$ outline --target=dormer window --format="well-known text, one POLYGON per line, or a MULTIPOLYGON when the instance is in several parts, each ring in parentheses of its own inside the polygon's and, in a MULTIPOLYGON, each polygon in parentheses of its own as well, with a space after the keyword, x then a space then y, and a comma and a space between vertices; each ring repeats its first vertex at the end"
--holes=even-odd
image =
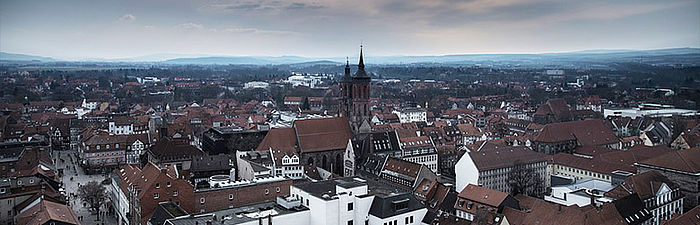
POLYGON ((159 189, 160 188, 160 184, 158 183, 156 183, 155 186, 156 189, 159 189))
POLYGON ((167 187, 171 187, 171 183, 169 180, 166 184, 167 187))

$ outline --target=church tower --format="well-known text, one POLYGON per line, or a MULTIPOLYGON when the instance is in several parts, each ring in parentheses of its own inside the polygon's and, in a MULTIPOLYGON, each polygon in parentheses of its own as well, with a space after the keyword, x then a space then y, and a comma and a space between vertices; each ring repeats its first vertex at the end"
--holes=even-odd
POLYGON ((362 46, 361 45, 358 69, 354 75, 350 75, 350 69, 349 62, 346 61, 345 72, 340 82, 341 105, 339 107, 339 115, 347 118, 353 133, 356 136, 360 134, 366 134, 371 132, 371 128, 370 124, 372 116, 370 110, 370 87, 371 77, 367 74, 363 60, 362 46))

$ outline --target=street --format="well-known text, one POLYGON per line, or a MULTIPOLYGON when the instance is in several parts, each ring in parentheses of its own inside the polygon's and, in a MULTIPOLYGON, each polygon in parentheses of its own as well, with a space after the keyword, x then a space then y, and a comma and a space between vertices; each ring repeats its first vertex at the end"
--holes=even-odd
MULTIPOLYGON (((105 179, 106 175, 102 174, 89 175, 85 174, 78 164, 75 151, 57 151, 55 152, 57 158, 56 163, 56 169, 63 169, 63 175, 61 178, 67 199, 71 208, 75 211, 80 223, 85 225, 110 224, 117 224, 118 221, 113 216, 107 215, 107 208, 105 204, 100 211, 100 221, 96 221, 97 215, 90 212, 87 205, 83 206, 81 200, 77 197, 77 193, 79 185, 85 184, 91 181, 95 181, 100 183, 105 179)), ((108 192, 109 190, 109 185, 103 185, 108 192)))

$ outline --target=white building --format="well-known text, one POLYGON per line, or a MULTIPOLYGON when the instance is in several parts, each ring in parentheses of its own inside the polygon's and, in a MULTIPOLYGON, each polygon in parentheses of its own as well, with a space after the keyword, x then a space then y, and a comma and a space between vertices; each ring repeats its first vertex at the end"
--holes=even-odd
POLYGON ((122 135, 127 135, 134 134, 134 127, 133 123, 124 121, 110 121, 108 127, 108 129, 109 133, 113 134, 122 135))
POLYGON ((615 199, 619 199, 624 198, 630 195, 636 194, 644 203, 645 208, 652 213, 653 217, 644 224, 659 225, 662 221, 671 219, 676 214, 683 214, 683 194, 681 193, 680 186, 672 181, 668 178, 660 173, 655 171, 648 171, 643 173, 637 174, 627 178, 617 187, 606 193, 605 196, 615 199))
MULTIPOLYGON (((382 195, 374 195, 369 193, 369 189, 365 180, 355 177, 346 177, 316 182, 309 182, 294 184, 291 188, 290 194, 292 198, 296 198, 300 200, 302 206, 309 208, 310 214, 309 225, 367 225, 420 224, 428 209, 410 193, 382 195)), ((302 221, 306 218, 298 218, 302 221)))
POLYGON ((374 196, 368 194, 368 187, 365 181, 359 178, 338 178, 338 179, 316 182, 310 182, 295 184, 291 187, 290 195, 300 200, 302 205, 309 208, 311 212, 311 218, 308 225, 343 225, 366 224, 369 219, 369 212, 374 196))
POLYGON ((181 224, 199 224, 203 225, 214 224, 225 224, 248 225, 271 224, 298 225, 307 225, 312 217, 308 208, 304 207, 300 207, 300 201, 291 197, 285 198, 278 197, 276 202, 267 202, 233 208, 197 215, 188 215, 167 219, 164 224, 168 225, 181 224))
POLYGON ((456 181, 456 190, 461 191, 469 184, 476 185, 503 192, 510 193, 511 189, 509 182, 509 172, 515 166, 515 162, 518 161, 528 168, 532 168, 539 177, 541 184, 536 190, 528 190, 529 192, 543 193, 546 185, 546 179, 547 161, 543 154, 535 152, 524 146, 501 146, 485 143, 480 148, 464 154, 455 165, 456 181))
POLYGON ((248 82, 244 84, 244 89, 255 89, 257 88, 266 89, 269 87, 269 83, 265 82, 257 81, 251 81, 253 82, 248 82))
POLYGON ((544 196, 544 200, 566 206, 576 205, 580 207, 583 207, 591 204, 592 199, 598 205, 609 202, 612 202, 612 199, 604 196, 604 193, 609 191, 615 187, 611 183, 594 179, 582 179, 584 180, 579 180, 572 184, 552 187, 551 195, 544 196))
POLYGON ((406 109, 399 111, 394 111, 393 113, 397 115, 401 123, 423 122, 427 122, 427 111, 423 109, 413 108, 408 108, 410 109, 406 109))
POLYGON ((670 117, 675 115, 682 116, 696 116, 700 114, 697 110, 679 109, 665 109, 658 109, 644 110, 637 108, 633 108, 629 109, 603 109, 604 118, 611 116, 629 117, 633 119, 640 117, 670 117))
POLYGON ((303 75, 299 74, 293 74, 292 76, 288 77, 285 83, 291 84, 293 86, 307 86, 312 88, 316 86, 317 85, 322 83, 322 76, 303 75))

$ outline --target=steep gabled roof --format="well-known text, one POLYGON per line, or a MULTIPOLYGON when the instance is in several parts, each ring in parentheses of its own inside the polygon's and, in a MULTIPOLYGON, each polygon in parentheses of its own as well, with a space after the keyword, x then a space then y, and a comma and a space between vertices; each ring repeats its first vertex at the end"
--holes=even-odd
POLYGON ((72 209, 66 205, 57 203, 51 201, 45 200, 41 200, 40 203, 35 205, 21 213, 17 216, 17 224, 34 225, 42 225, 46 224, 51 221, 60 222, 67 224, 79 224, 76 216, 72 209))
POLYGON ((332 118, 311 119, 303 120, 296 120, 294 123, 294 128, 301 152, 313 152, 329 150, 345 149, 349 140, 352 138, 352 135, 348 121, 345 117, 334 117, 332 118))
POLYGON ((605 192, 605 196, 611 197, 617 199, 622 198, 630 194, 634 193, 638 194, 641 199, 646 199, 654 197, 663 184, 665 184, 671 189, 678 188, 678 185, 660 173, 655 171, 648 171, 643 173, 634 175, 628 178, 622 183, 617 187, 606 193, 605 192))
POLYGON ((638 163, 640 165, 646 165, 665 168, 680 171, 697 174, 700 173, 700 148, 690 148, 692 149, 673 151, 669 152, 660 156, 648 159, 638 163))
POLYGON ((618 139, 609 127, 605 124, 603 120, 591 119, 593 120, 587 120, 566 122, 547 124, 540 132, 536 134, 534 141, 552 143, 573 140, 577 140, 582 146, 590 145, 597 146, 610 144, 619 142, 618 139))

